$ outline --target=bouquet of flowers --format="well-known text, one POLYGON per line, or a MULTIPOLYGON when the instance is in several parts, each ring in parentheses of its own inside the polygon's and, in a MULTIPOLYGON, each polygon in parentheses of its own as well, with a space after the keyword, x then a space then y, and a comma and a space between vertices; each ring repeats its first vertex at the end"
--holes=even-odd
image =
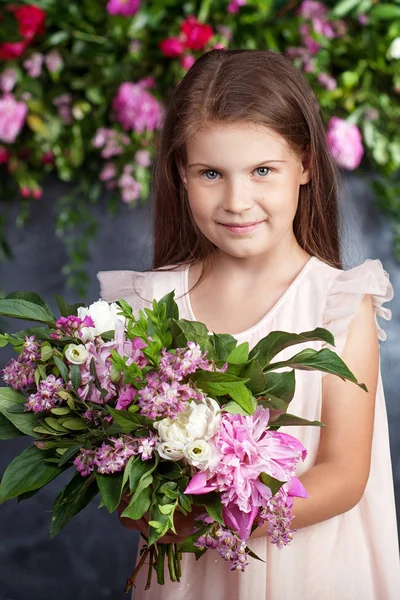
POLYGON ((333 336, 325 328, 297 334, 274 330, 250 351, 247 343, 238 344, 233 335, 209 333, 204 324, 180 319, 173 291, 136 315, 124 299, 112 304, 100 300, 87 307, 80 304, 68 305, 60 296, 56 297, 61 316, 57 319, 43 299, 32 292, 15 292, 0 300, 0 314, 41 323, 17 333, 0 335, 0 348, 11 343, 19 355, 5 366, 1 374, 7 387, 0 387, 0 440, 27 434, 34 442, 8 465, 0 483, 0 504, 12 498, 27 499, 68 468, 75 469, 70 482, 58 494, 53 504, 50 537, 54 536, 100 492, 100 505, 112 512, 124 505, 121 516, 137 520, 148 514, 149 528, 138 564, 124 591, 131 589, 139 569, 149 557, 148 588, 155 569, 158 583, 163 583, 166 556, 171 580, 179 582, 181 552, 195 552, 197 557, 210 548, 215 550, 229 562, 231 569, 244 570, 249 557, 258 558, 246 544, 254 528, 266 524, 270 537, 280 548, 292 540, 291 513, 294 496, 307 497, 307 492, 295 474, 297 462, 306 457, 306 449, 295 437, 278 431, 284 425, 323 425, 287 413, 295 391, 295 369, 322 370, 361 385, 336 353, 328 349, 305 349, 286 360, 273 360, 279 352, 293 345, 319 339, 333 345, 333 336), (175 534, 174 515, 195 513, 193 530, 183 543, 164 544, 158 541, 170 530, 175 534))

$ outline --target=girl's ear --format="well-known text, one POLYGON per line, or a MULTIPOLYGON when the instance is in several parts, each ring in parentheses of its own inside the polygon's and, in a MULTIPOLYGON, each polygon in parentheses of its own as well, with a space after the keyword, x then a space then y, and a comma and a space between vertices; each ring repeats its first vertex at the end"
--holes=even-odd
POLYGON ((309 150, 308 146, 303 156, 302 163, 302 171, 300 177, 300 185, 303 185, 307 183, 311 180, 311 172, 310 165, 311 159, 309 150))

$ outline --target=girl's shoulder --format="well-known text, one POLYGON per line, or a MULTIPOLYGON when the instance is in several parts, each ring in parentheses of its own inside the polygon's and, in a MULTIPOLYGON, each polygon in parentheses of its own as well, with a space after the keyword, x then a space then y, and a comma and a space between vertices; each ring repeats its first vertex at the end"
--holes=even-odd
POLYGON ((386 340, 386 335, 377 318, 381 317, 387 320, 391 319, 391 310, 382 305, 392 300, 394 294, 393 287, 390 281, 389 274, 385 271, 381 262, 376 259, 369 259, 358 265, 348 269, 337 269, 318 260, 318 269, 316 269, 315 286, 320 288, 324 286, 324 326, 336 336, 346 333, 348 326, 355 315, 361 301, 366 294, 371 294, 376 321, 378 336, 380 340, 386 340), (318 270, 321 276, 318 278, 318 270))
POLYGON ((143 272, 130 270, 99 271, 96 275, 100 285, 100 298, 108 302, 112 302, 122 299, 126 300, 135 310, 139 310, 145 307, 150 307, 154 298, 159 299, 173 289, 178 293, 178 287, 180 290, 182 274, 186 267, 173 265, 143 272))

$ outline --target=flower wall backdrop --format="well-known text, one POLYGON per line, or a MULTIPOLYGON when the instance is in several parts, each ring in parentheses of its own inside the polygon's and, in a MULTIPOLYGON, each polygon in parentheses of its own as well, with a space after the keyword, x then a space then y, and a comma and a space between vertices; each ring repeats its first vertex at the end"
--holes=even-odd
POLYGON ((5 236, 8 207, 19 202, 19 226, 28 227, 31 202, 40 202, 45 179, 51 174, 70 184, 70 193, 56 200, 58 209, 57 233, 67 244, 69 260, 63 271, 70 285, 83 295, 87 279, 85 267, 90 239, 95 235, 97 223, 90 208, 106 196, 109 210, 114 212, 122 201, 133 206, 148 200, 151 163, 157 147, 157 133, 162 122, 165 99, 171 86, 175 85, 200 55, 213 48, 267 48, 284 53, 304 72, 314 89, 326 118, 328 142, 335 160, 342 169, 371 175, 379 206, 392 218, 395 255, 400 259, 400 131, 400 0, 389 3, 366 0, 344 0, 338 2, 251 0, 211 0, 180 2, 173 0, 82 0, 66 3, 55 0, 38 0, 34 2, 0 2, 0 260, 13 254, 5 236))

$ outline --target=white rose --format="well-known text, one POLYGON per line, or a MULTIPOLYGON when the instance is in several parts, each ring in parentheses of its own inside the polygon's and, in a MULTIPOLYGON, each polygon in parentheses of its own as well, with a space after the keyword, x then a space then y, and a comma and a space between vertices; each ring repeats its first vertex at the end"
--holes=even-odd
POLYGON ((79 345, 71 344, 67 346, 65 352, 65 356, 68 361, 73 364, 79 365, 85 363, 89 354, 89 353, 85 346, 81 344, 79 345))
POLYGON ((216 401, 210 398, 205 398, 199 402, 192 401, 188 403, 184 411, 180 412, 175 419, 166 418, 154 423, 154 427, 157 429, 162 441, 170 441, 183 443, 185 445, 192 441, 201 439, 208 440, 215 435, 220 425, 221 420, 220 407, 216 401))
POLYGON ((201 440, 196 440, 189 443, 185 446, 184 451, 185 457, 190 465, 194 466, 203 471, 207 469, 213 470, 218 462, 219 460, 219 453, 214 445, 200 439, 201 440))
POLYGON ((170 441, 168 442, 163 442, 157 446, 157 450, 159 455, 163 458, 169 460, 176 461, 181 460, 184 456, 184 447, 183 443, 170 441))
POLYGON ((95 336, 99 336, 103 333, 111 330, 115 330, 115 326, 116 320, 121 320, 125 325, 125 318, 116 313, 121 309, 116 303, 110 303, 110 304, 103 300, 99 300, 87 307, 79 307, 77 316, 83 320, 88 314, 92 319, 96 327, 86 327, 82 328, 82 341, 85 342, 88 340, 93 341, 95 336))
POLYGON ((400 37, 396 37, 392 42, 388 50, 388 54, 391 58, 395 59, 399 59, 400 57, 400 37))

